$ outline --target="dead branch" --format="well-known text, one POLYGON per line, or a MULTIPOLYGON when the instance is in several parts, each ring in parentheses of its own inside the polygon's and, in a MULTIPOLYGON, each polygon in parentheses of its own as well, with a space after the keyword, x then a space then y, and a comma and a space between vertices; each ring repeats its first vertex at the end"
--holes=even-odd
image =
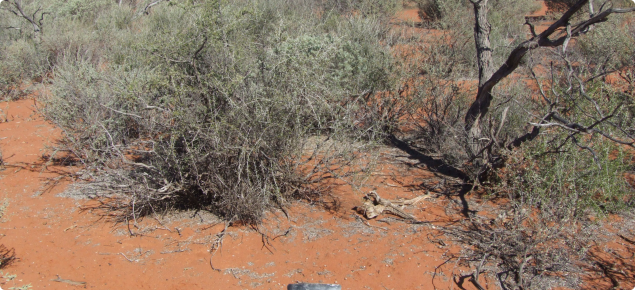
POLYGON ((161 3, 162 2, 168 2, 171 0, 157 0, 155 1, 150 3, 139 12, 139 15, 148 15, 149 13, 150 8, 161 3))
MULTIPOLYGON (((476 98, 465 116, 465 131, 471 131, 474 126, 478 126, 479 121, 481 117, 487 114, 493 98, 492 93, 493 88, 501 81, 517 69, 523 57, 530 51, 542 47, 557 47, 565 44, 571 39, 579 36, 585 33, 590 26, 606 21, 611 14, 627 13, 635 11, 635 8, 611 8, 594 15, 588 19, 572 25, 570 23, 571 18, 581 9, 587 4, 589 0, 580 0, 572 7, 558 20, 554 23, 545 31, 518 45, 509 55, 505 63, 501 66, 485 81, 479 80, 479 87, 476 98), (555 40, 549 39, 557 33, 562 28, 566 28, 566 35, 558 36, 555 40)), ((479 38, 489 38, 489 31, 481 27, 488 23, 479 23, 480 20, 487 20, 486 17, 476 17, 475 37, 477 42, 477 51, 480 49, 486 49, 489 47, 478 43, 485 43, 485 40, 479 38)), ((486 9, 481 2, 487 3, 487 0, 481 0, 477 2, 472 1, 476 14, 482 13, 486 13, 486 9)), ((479 76, 481 76, 481 70, 488 70, 488 68, 481 68, 481 66, 487 66, 492 64, 490 53, 489 59, 479 60, 479 76)), ((482 57, 489 58, 486 54, 479 53, 476 57, 482 57)))
POLYGON ((231 221, 226 221, 225 224, 224 228, 221 232, 217 234, 215 239, 209 251, 211 254, 209 263, 212 270, 219 272, 221 272, 221 269, 215 268, 212 262, 212 260, 218 250, 222 248, 224 236, 226 235, 227 231, 228 228, 232 221, 230 220, 231 221))
MULTIPOLYGON (((49 13, 41 12, 38 20, 36 15, 40 12, 42 8, 40 7, 37 9, 30 15, 24 11, 21 0, 10 0, 6 1, 10 7, 2 8, 8 11, 17 16, 26 20, 33 26, 34 32, 40 33, 42 29, 42 23, 44 19, 44 15, 49 13)), ((3 1, 0 1, 0 5, 3 1)))

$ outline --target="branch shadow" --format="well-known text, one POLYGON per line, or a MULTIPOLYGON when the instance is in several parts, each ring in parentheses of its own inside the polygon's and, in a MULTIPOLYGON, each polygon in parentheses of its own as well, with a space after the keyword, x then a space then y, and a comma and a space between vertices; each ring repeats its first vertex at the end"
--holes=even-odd
POLYGON ((587 275, 585 285, 582 289, 632 289, 635 285, 632 281, 635 281, 635 241, 631 238, 626 237, 622 235, 617 235, 621 241, 621 246, 613 247, 607 250, 603 250, 598 248, 591 250, 588 256, 589 262, 584 268, 587 275))
MULTIPOLYGON (((417 160, 422 165, 426 166, 428 170, 435 174, 438 174, 460 180, 463 182, 452 184, 451 186, 452 190, 448 191, 443 191, 442 194, 448 197, 457 196, 460 200, 462 208, 461 213, 467 218, 469 218, 471 213, 477 212, 469 209, 469 205, 465 197, 472 189, 472 181, 470 177, 461 170, 448 164, 443 161, 421 153, 405 142, 400 140, 392 134, 388 138, 389 142, 395 147, 408 154, 408 158, 417 160)), ((421 187, 426 187, 426 185, 421 185, 421 187)))
POLYGON ((3 166, 5 175, 15 174, 21 171, 26 171, 39 174, 38 178, 42 183, 42 184, 34 195, 40 195, 49 193, 61 183, 65 181, 68 182, 74 182, 77 178, 77 172, 80 168, 78 165, 79 163, 69 159, 49 160, 44 156, 35 162, 23 162, 7 163, 5 162, 3 166))

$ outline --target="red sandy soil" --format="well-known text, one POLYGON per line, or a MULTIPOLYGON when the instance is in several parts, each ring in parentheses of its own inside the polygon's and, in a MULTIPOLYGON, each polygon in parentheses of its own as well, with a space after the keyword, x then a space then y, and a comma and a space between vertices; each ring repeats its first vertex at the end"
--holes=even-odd
POLYGON ((399 11, 396 15, 396 19, 403 22, 412 23, 416 23, 421 21, 418 14, 418 9, 405 9, 401 11, 399 11))
MULTIPOLYGON (((2 271, 0 282, 2 289, 30 285, 35 289, 72 289, 77 287, 95 289, 285 289, 287 284, 296 282, 337 283, 348 289, 455 289, 450 277, 462 273, 451 263, 437 269, 445 260, 445 254, 456 250, 435 228, 450 221, 445 211, 449 204, 442 198, 430 198, 406 210, 429 224, 413 225, 392 219, 386 219, 390 224, 371 219, 366 226, 351 209, 360 203, 362 194, 372 188, 385 198, 411 198, 427 192, 422 188, 436 184, 438 179, 398 151, 386 152, 376 174, 371 175, 363 190, 356 191, 346 184, 334 185, 333 194, 339 204, 329 210, 305 203, 295 203, 289 210, 289 219, 281 212, 272 212, 257 230, 239 226, 228 228, 220 249, 213 255, 209 249, 225 226, 209 214, 189 212, 154 218, 150 217, 127 226, 99 219, 99 215, 88 210, 93 204, 89 200, 57 196, 69 187, 77 168, 46 165, 42 156, 52 153, 46 148, 58 139, 61 133, 34 111, 34 100, 0 103, 1 113, 9 121, 0 123, 0 145, 5 161, 4 171, 0 171, 0 204, 7 204, 0 222, 0 243, 14 249, 19 260, 2 271)), ((497 287, 494 281, 481 281, 489 290, 497 287)), ((602 275, 589 278, 604 281, 602 275)), ((627 260, 618 265, 631 266, 627 260)), ((600 288, 611 284, 601 282, 600 288)))
MULTIPOLYGON (((431 224, 411 225, 393 219, 389 225, 372 220, 369 227, 356 218, 352 208, 360 202, 362 193, 344 185, 336 186, 333 192, 340 202, 339 207, 329 212, 320 207, 298 202, 290 208, 288 221, 282 212, 272 213, 259 229, 267 238, 250 228, 230 226, 221 247, 213 257, 214 271, 210 264, 210 246, 225 226, 212 217, 201 213, 186 213, 169 217, 147 218, 131 226, 132 237, 127 226, 98 219, 99 215, 80 209, 92 206, 88 200, 59 197, 69 184, 75 168, 48 166, 41 156, 51 153, 45 147, 54 143, 61 133, 35 112, 33 99, 0 104, 9 121, 0 123, 0 147, 4 155, 5 169, 0 172, 0 199, 8 204, 0 224, 1 244, 14 249, 19 261, 4 269, 4 275, 18 275, 14 280, 0 279, 2 289, 30 285, 35 289, 62 289, 78 287, 101 289, 284 289, 286 285, 297 281, 310 282, 339 283, 346 289, 421 289, 448 288, 448 272, 434 276, 435 268, 444 262, 443 254, 449 250, 437 237, 433 222, 445 219, 443 202, 433 198, 407 210, 431 224)), ((410 198, 426 192, 415 188, 423 182, 434 182, 434 176, 416 167, 408 169, 409 159, 387 156, 394 164, 386 163, 377 175, 371 176, 370 184, 382 197, 391 198, 399 197, 410 198), (418 180, 399 176, 417 176, 418 180)))
MULTIPOLYGON (((544 1, 536 1, 541 5, 539 9, 526 17, 537 19, 543 19, 534 24, 536 33, 540 33, 547 29, 554 21, 547 21, 548 12, 549 12, 548 8, 544 1)), ((410 7, 398 12, 396 15, 394 23, 409 24, 416 24, 422 22, 418 14, 418 8, 408 8, 410 7)), ((414 28, 402 30, 409 35, 414 32, 418 32, 423 34, 436 33, 435 37, 439 35, 439 31, 430 29, 425 29, 421 28, 417 29, 413 27, 414 28)), ((526 32, 529 34, 529 27, 526 32)))

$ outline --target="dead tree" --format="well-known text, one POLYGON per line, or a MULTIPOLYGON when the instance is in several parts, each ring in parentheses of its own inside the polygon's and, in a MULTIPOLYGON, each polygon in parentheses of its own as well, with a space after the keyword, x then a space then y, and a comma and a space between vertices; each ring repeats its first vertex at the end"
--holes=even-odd
MULTIPOLYGON (((492 91, 494 87, 518 68, 523 58, 528 52, 543 47, 555 48, 560 46, 564 52, 571 40, 587 32, 595 25, 607 21, 611 14, 634 12, 635 8, 614 8, 610 0, 603 3, 596 14, 591 0, 579 0, 554 23, 540 34, 536 34, 534 26, 528 22, 532 37, 518 45, 508 56, 505 62, 498 69, 493 65, 492 50, 489 39, 491 28, 487 18, 488 6, 488 0, 470 0, 473 6, 475 18, 474 32, 479 72, 479 83, 476 97, 466 114, 464 120, 465 124, 464 128, 472 145, 471 150, 483 160, 485 165, 491 162, 491 149, 494 141, 483 138, 482 125, 483 118, 489 111, 493 98, 492 91), (578 23, 571 23, 574 15, 582 9, 589 4, 589 16, 578 23)), ((546 114, 540 122, 531 124, 534 130, 517 138, 508 144, 498 144, 508 148, 520 146, 524 142, 532 139, 539 134, 541 128, 557 126, 573 132, 594 133, 599 133, 605 137, 622 144, 633 146, 634 142, 630 140, 619 140, 594 128, 600 123, 608 120, 613 115, 600 112, 601 117, 597 123, 587 126, 569 122, 557 112, 553 111, 546 114)), ((579 79, 581 87, 584 82, 579 79)), ((585 88, 580 87, 583 94, 585 88)))
POLYGON ((10 0, 6 1, 0 1, 0 8, 6 10, 15 15, 25 20, 31 24, 35 33, 41 33, 44 17, 47 13, 42 11, 41 7, 37 8, 33 13, 27 13, 24 9, 21 0, 10 0), (7 2, 7 4, 3 5, 2 2, 7 2))

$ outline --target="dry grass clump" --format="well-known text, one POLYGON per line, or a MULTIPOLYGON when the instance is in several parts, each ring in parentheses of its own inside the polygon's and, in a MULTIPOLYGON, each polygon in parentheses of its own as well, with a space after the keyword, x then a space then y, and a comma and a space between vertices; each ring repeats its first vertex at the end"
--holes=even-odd
POLYGON ((563 222, 562 217, 567 209, 560 204, 531 214, 531 207, 515 207, 510 209, 508 217, 503 214, 492 220, 473 219, 472 221, 464 221, 461 225, 442 228, 444 233, 453 241, 463 245, 462 251, 451 258, 470 270, 460 278, 461 282, 468 277, 476 284, 485 285, 501 285, 501 289, 548 289, 556 287, 564 287, 577 288, 581 282, 581 277, 584 270, 580 262, 585 257, 589 245, 594 241, 592 232, 596 230, 594 226, 563 222))
POLYGON ((0 245, 0 269, 3 269, 9 266, 14 263, 18 259, 15 254, 15 249, 11 248, 8 248, 4 245, 0 245))

